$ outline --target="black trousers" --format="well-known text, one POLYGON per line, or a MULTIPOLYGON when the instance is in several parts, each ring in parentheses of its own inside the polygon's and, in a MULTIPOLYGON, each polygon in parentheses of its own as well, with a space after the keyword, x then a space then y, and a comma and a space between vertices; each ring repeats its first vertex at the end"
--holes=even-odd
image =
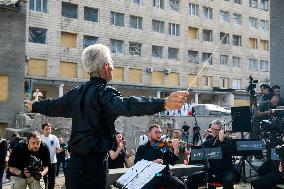
MULTIPOLYGON (((233 189, 234 182, 237 180, 237 176, 234 169, 229 169, 221 173, 216 174, 215 176, 208 174, 208 182, 215 182, 213 181, 221 182, 223 186, 223 189, 233 189)), ((200 171, 200 172, 193 173, 193 174, 188 176, 188 189, 198 189, 198 185, 201 184, 205 183, 205 177, 206 175, 204 171, 200 171)))
POLYGON ((142 189, 157 189, 161 187, 165 187, 167 189, 185 189, 184 183, 176 177, 170 174, 171 173, 167 173, 159 176, 155 176, 150 182, 145 185, 142 189))
POLYGON ((56 169, 57 163, 53 163, 52 165, 51 163, 49 167, 48 165, 48 171, 47 175, 43 177, 45 185, 45 189, 54 189, 55 183, 56 169))
POLYGON ((107 187, 107 175, 108 171, 107 162, 107 154, 105 153, 95 153, 84 156, 79 155, 71 153, 71 157, 69 161, 67 166, 65 179, 66 189, 78 189, 82 188, 87 189, 91 188, 102 189, 106 189, 107 187))
POLYGON ((57 163, 56 176, 60 175, 59 174, 60 168, 61 163, 62 165, 64 174, 64 176, 66 172, 65 157, 66 156, 57 156, 57 163))

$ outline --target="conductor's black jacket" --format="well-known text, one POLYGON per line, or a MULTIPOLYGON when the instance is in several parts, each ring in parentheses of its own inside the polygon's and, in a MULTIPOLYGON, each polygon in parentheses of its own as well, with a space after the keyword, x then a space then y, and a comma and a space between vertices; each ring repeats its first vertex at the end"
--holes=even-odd
POLYGON ((97 152, 106 152, 110 149, 115 131, 114 122, 118 116, 133 116, 150 115, 164 110, 164 99, 140 97, 122 97, 120 93, 112 87, 108 86, 106 81, 102 78, 92 77, 89 81, 84 84, 73 89, 60 98, 52 100, 46 100, 33 103, 32 111, 38 113, 53 117, 61 117, 72 118, 72 130, 69 143, 69 149, 72 153, 76 153, 84 155, 93 151, 97 152))

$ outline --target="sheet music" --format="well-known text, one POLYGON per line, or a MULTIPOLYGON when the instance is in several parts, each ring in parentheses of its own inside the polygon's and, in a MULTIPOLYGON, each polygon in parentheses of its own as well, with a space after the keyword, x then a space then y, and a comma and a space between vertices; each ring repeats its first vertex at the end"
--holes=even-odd
POLYGON ((140 189, 150 181, 155 175, 157 173, 163 170, 166 166, 167 165, 158 164, 151 161, 143 160, 142 160, 138 162, 132 167, 123 175, 116 181, 116 185, 117 184, 124 188, 129 189, 140 189))

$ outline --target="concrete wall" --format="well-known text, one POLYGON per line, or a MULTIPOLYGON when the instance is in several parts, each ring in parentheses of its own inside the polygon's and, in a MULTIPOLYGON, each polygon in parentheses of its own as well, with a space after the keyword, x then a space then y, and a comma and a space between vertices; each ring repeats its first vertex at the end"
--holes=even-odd
POLYGON ((281 92, 281 96, 283 96, 284 94, 284 74, 283 76, 284 70, 284 55, 283 51, 284 37, 284 11, 283 13, 284 5, 284 1, 280 0, 272 0, 271 3, 271 14, 270 18, 271 26, 270 24, 271 32, 270 38, 271 40, 271 45, 270 43, 271 49, 271 73, 270 75, 271 79, 271 83, 272 85, 277 84, 282 88, 281 92))
POLYGON ((8 76, 8 100, 0 102, 0 122, 7 124, 8 127, 14 127, 15 115, 18 112, 22 111, 23 106, 24 92, 24 83, 25 49, 25 31, 26 17, 25 6, 23 3, 22 6, 18 8, 10 8, 2 6, 0 8, 0 71, 0 75, 4 75, 8 76))
MULTIPOLYGON (((194 117, 190 117, 176 116, 175 117, 167 116, 162 117, 156 116, 143 116, 141 117, 119 117, 115 123, 117 131, 122 131, 126 140, 128 149, 137 148, 139 136, 146 131, 149 125, 156 123, 163 127, 163 131, 169 124, 173 128, 181 128, 184 122, 187 121, 192 129, 195 123, 194 117)), ((17 114, 17 120, 16 129, 33 129, 37 130, 41 132, 41 124, 47 121, 51 123, 54 129, 53 129, 52 133, 59 137, 63 137, 68 142, 71 131, 72 120, 65 118, 54 118, 43 116, 45 115, 30 113, 32 114, 17 114)), ((210 123, 215 119, 225 120, 225 124, 231 120, 231 116, 221 117, 215 117, 196 117, 199 125, 202 131, 207 128, 210 123)), ((192 139, 192 133, 190 133, 189 135, 190 142, 192 139)))

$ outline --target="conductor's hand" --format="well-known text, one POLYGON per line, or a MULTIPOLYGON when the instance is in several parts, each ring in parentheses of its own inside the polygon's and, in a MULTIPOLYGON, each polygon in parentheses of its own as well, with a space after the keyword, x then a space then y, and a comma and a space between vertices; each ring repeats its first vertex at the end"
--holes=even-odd
POLYGON ((189 94, 189 92, 185 91, 176 91, 178 92, 174 92, 169 95, 165 100, 165 101, 164 105, 165 109, 170 110, 181 109, 185 102, 186 102, 187 98, 186 98, 189 94))
POLYGON ((25 100, 24 99, 25 105, 25 107, 28 108, 29 111, 32 112, 32 105, 34 102, 35 101, 25 100))

